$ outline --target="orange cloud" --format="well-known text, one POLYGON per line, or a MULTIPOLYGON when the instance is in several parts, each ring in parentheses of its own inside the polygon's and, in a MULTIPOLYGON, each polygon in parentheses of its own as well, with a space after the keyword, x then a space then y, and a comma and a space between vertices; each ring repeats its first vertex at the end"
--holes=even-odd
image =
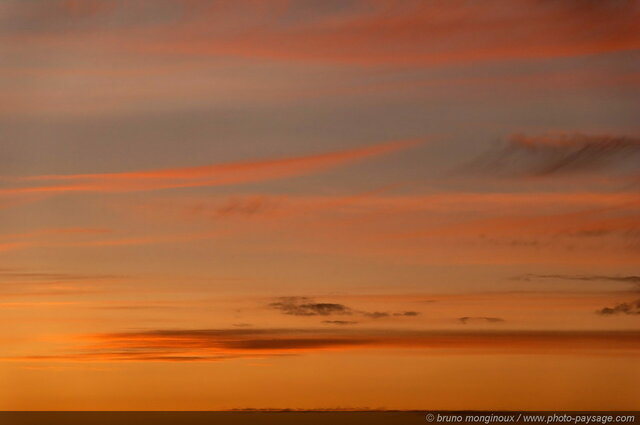
POLYGON ((216 9, 215 13, 204 13, 178 26, 179 30, 169 38, 140 43, 132 47, 148 52, 195 55, 226 55, 284 60, 317 61, 364 64, 433 64, 474 61, 571 56, 635 49, 640 47, 640 36, 634 25, 640 11, 636 4, 603 2, 578 5, 574 2, 524 1, 490 1, 471 3, 428 1, 415 3, 410 2, 360 1, 350 8, 321 13, 309 20, 298 20, 295 25, 284 25, 276 20, 286 13, 294 15, 300 12, 295 3, 281 13, 252 14, 246 27, 211 37, 207 26, 247 6, 241 3, 237 8, 216 9))
POLYGON ((42 246, 57 245, 62 243, 69 238, 82 238, 88 236, 101 235, 110 233, 112 229, 101 228, 67 227, 68 228, 44 228, 21 233, 4 234, 0 235, 0 251, 6 251, 31 247, 36 246, 42 246))
POLYGON ((16 2, 11 9, 14 19, 40 24, 38 30, 24 31, 13 35, 22 42, 77 46, 77 38, 117 49, 155 54, 231 56, 280 60, 311 61, 357 64, 436 64, 475 61, 576 56, 636 49, 640 47, 640 35, 635 26, 640 14, 640 7, 634 2, 595 2, 524 0, 513 1, 491 0, 480 2, 444 2, 437 0, 416 2, 365 0, 319 8, 303 3, 274 0, 262 2, 246 1, 212 5, 208 2, 186 2, 175 0, 159 3, 151 1, 136 2, 138 20, 115 27, 105 25, 96 15, 104 17, 116 16, 130 4, 126 2, 88 2, 52 2, 52 6, 43 11, 27 2, 16 2))
POLYGON ((86 238, 85 236, 101 235, 110 233, 110 229, 61 228, 63 229, 43 229, 25 233, 0 235, 0 251, 10 251, 35 247, 98 247, 121 246, 131 246, 180 243, 208 239, 218 236, 222 236, 224 232, 213 231, 182 233, 174 233, 158 235, 139 235, 102 239, 86 238))
POLYGON ((532 192, 528 193, 474 192, 442 192, 423 194, 395 195, 388 192, 402 185, 390 185, 379 189, 350 195, 328 195, 292 196, 279 194, 257 193, 229 197, 213 196, 202 197, 182 196, 159 197, 154 199, 125 205, 125 209, 149 218, 157 216, 172 216, 176 219, 181 220, 199 217, 207 219, 216 218, 288 218, 297 215, 324 214, 368 215, 382 214, 387 217, 391 214, 443 213, 457 211, 483 216, 499 213, 503 216, 507 212, 529 215, 533 210, 541 214, 545 212, 556 213, 578 209, 619 208, 639 203, 636 192, 532 192))
POLYGON ((601 262, 634 262, 639 252, 631 247, 636 243, 640 225, 637 194, 633 192, 602 193, 590 192, 471 193, 467 192, 445 192, 429 194, 395 195, 373 192, 342 196, 293 196, 258 194, 228 197, 210 197, 174 196, 156 199, 126 207, 126 212, 163 223, 177 222, 223 229, 226 233, 215 237, 250 238, 252 250, 271 250, 275 245, 286 251, 372 257, 384 261, 417 263, 430 262, 511 263, 575 261, 590 264, 595 257, 601 262))
POLYGON ((365 330, 361 331, 328 329, 194 329, 161 330, 91 335, 83 338, 95 341, 92 345, 86 346, 75 352, 57 355, 31 356, 5 358, 1 360, 34 361, 96 361, 100 362, 123 361, 213 361, 247 357, 300 354, 331 350, 378 349, 412 349, 424 353, 482 354, 486 353, 517 354, 544 353, 563 354, 640 355, 640 333, 635 331, 439 331, 365 330))
MULTIPOLYGON (((509 216, 487 218, 454 224, 440 229, 428 231, 430 235, 440 234, 449 235, 478 235, 483 234, 487 236, 557 236, 591 237, 602 236, 616 232, 632 232, 640 229, 640 216, 636 208, 628 210, 620 206, 619 211, 612 211, 617 214, 606 214, 610 211, 602 210, 589 210, 569 213, 509 216)), ((631 234, 627 236, 635 236, 631 234)))
POLYGON ((65 272, 37 269, 26 269, 16 268, 14 269, 0 269, 0 279, 2 283, 0 290, 0 299, 8 298, 41 297, 81 295, 101 292, 105 286, 112 287, 115 282, 124 282, 130 278, 129 276, 104 273, 89 273, 65 272))
POLYGON ((418 144, 419 140, 400 140, 356 149, 309 156, 241 162, 181 168, 115 173, 63 175, 46 175, 15 178, 4 178, 13 182, 27 183, 34 182, 66 182, 61 184, 14 187, 0 190, 0 194, 87 192, 128 192, 174 188, 227 185, 269 180, 317 172, 344 164, 409 148, 418 144))

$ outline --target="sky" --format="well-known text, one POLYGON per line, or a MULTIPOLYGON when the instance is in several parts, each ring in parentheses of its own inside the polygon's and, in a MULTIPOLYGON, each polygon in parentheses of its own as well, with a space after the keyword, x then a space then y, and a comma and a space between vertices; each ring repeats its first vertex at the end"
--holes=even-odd
POLYGON ((0 339, 0 410, 156 410, 297 409, 443 409, 640 410, 640 120, 640 3, 632 0, 423 0, 239 0, 0 0, 0 339))

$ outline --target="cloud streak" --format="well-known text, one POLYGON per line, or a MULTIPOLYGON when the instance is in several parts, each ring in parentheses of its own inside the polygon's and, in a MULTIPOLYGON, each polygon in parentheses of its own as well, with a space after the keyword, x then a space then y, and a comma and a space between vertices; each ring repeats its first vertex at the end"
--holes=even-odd
POLYGON ((159 2, 137 1, 135 19, 126 14, 132 6, 125 1, 91 2, 94 6, 70 7, 68 2, 53 1, 46 8, 35 6, 28 2, 9 1, 2 34, 8 40, 38 45, 75 46, 73 40, 86 39, 101 47, 153 56, 226 56, 275 60, 370 65, 390 64, 407 65, 455 63, 476 61, 575 56, 638 49, 640 40, 634 25, 640 12, 636 3, 624 1, 594 2, 521 0, 517 1, 489 0, 479 3, 442 2, 437 0, 414 2, 403 1, 390 3, 367 0, 317 6, 294 2, 266 1, 259 8, 254 2, 246 1, 212 5, 207 2, 185 2, 177 0, 159 2))
POLYGON ((23 284, 27 283, 48 284, 56 284, 62 282, 82 282, 105 281, 122 280, 128 276, 112 274, 97 274, 75 273, 35 271, 20 269, 0 269, 0 278, 4 283, 11 282, 23 284))
POLYGON ((488 153, 474 162, 471 167, 475 171, 498 175, 528 177, 543 177, 600 172, 627 172, 638 169, 637 163, 640 158, 640 138, 606 135, 589 135, 565 133, 556 135, 528 136, 520 134, 512 135, 505 146, 488 153))
POLYGON ((69 361, 74 362, 153 361, 176 362, 199 361, 218 361, 239 358, 302 354, 323 351, 348 350, 411 349, 421 353, 435 353, 484 354, 488 353, 519 354, 537 353, 610 354, 640 355, 640 333, 636 331, 509 331, 428 331, 321 329, 180 329, 174 330, 158 329, 154 330, 89 335, 80 338, 89 344, 68 353, 4 358, 3 361, 69 361))
POLYGON ((640 299, 631 302, 621 303, 616 305, 612 307, 606 307, 602 309, 597 311, 596 313, 604 316, 619 315, 640 315, 640 299))
POLYGON ((640 284, 640 276, 632 275, 625 275, 621 276, 611 275, 577 275, 555 274, 526 274, 524 275, 514 277, 514 280, 519 280, 528 281, 536 279, 555 279, 562 280, 585 281, 606 281, 637 284, 640 284))
MULTIPOLYGON (((296 316, 321 316, 344 315, 358 315, 372 319, 378 319, 392 317, 414 317, 419 315, 419 312, 411 311, 398 312, 394 313, 375 311, 363 311, 354 309, 343 304, 333 303, 317 303, 312 298, 306 297, 281 297, 275 302, 270 303, 268 306, 273 309, 280 311, 282 314, 296 316)), ((323 321, 323 323, 344 324, 351 324, 357 322, 331 321, 323 321)))
POLYGON ((460 323, 465 324, 477 322, 480 323, 482 322, 487 323, 501 323, 505 322, 505 320, 501 318, 493 317, 472 317, 466 316, 457 319, 460 323))
POLYGON ((361 148, 315 155, 256 161, 250 161, 191 167, 115 173, 60 175, 43 175, 23 177, 6 177, 2 179, 13 183, 12 187, 0 189, 0 194, 66 193, 71 192, 130 192, 176 188, 229 185, 263 181, 313 173, 333 168, 337 166, 410 148, 418 144, 419 140, 414 139, 388 142, 361 148), (33 182, 46 184, 32 185, 33 182), (16 182, 22 186, 15 186, 16 182))
POLYGON ((276 3, 266 10, 247 11, 249 3, 239 2, 235 7, 201 8, 184 22, 179 23, 170 38, 161 31, 154 40, 136 40, 127 47, 146 54, 167 54, 195 56, 233 56, 276 60, 368 65, 394 64, 399 65, 425 65, 529 58, 533 59, 602 53, 639 48, 640 39, 633 25, 640 11, 633 2, 590 2, 586 7, 575 2, 511 1, 490 0, 480 3, 467 3, 431 1, 392 3, 361 0, 340 7, 327 5, 311 14, 293 2, 285 7, 276 3), (204 30, 215 26, 225 27, 229 30, 213 33, 204 30), (230 28, 228 22, 234 18, 241 25, 230 28), (294 18, 294 24, 285 17, 294 18), (240 13, 244 19, 238 19, 240 13))
POLYGON ((281 311, 284 315, 303 316, 318 316, 341 315, 352 315, 354 312, 348 307, 344 305, 335 303, 314 303, 310 298, 302 297, 284 297, 278 301, 269 304, 269 307, 281 311))

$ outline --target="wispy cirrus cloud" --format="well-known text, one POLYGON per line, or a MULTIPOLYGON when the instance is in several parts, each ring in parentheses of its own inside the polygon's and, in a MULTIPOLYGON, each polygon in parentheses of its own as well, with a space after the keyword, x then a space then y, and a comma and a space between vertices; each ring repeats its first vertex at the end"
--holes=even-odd
POLYGON ((95 7, 69 7, 67 2, 56 1, 44 11, 23 2, 11 2, 13 16, 21 25, 10 25, 5 32, 16 37, 32 36, 30 41, 44 43, 48 38, 67 44, 71 35, 97 38, 91 30, 100 30, 99 45, 120 51, 125 50, 147 55, 230 56, 289 61, 310 61, 366 65, 389 64, 434 64, 494 60, 559 57, 601 53, 638 48, 640 41, 633 25, 640 11, 634 2, 555 2, 532 0, 505 1, 491 0, 480 3, 441 2, 437 0, 389 3, 365 0, 314 7, 304 3, 268 1, 257 7, 254 2, 242 1, 224 5, 173 0, 160 2, 144 1, 137 3, 138 17, 135 21, 119 19, 129 2, 97 2, 95 7), (131 33, 134 23, 147 31, 131 33), (128 44, 121 41, 128 35, 128 44))
POLYGON ((129 361, 157 362, 217 361, 253 357, 292 355, 326 351, 349 350, 412 349, 421 354, 436 353, 482 354, 491 353, 527 354, 540 352, 561 354, 566 353, 577 354, 640 355, 640 334, 636 331, 462 331, 430 331, 326 329, 164 329, 88 335, 78 338, 86 344, 76 349, 58 354, 4 357, 3 361, 45 362, 58 361, 81 362, 87 361, 102 362, 129 361))
POLYGON ((475 161, 470 167, 475 171, 497 175, 525 177, 540 177, 601 172, 626 172, 637 171, 640 158, 640 138, 624 136, 602 135, 587 135, 575 133, 560 133, 550 135, 528 136, 520 134, 512 135, 506 145, 487 153, 475 161))
MULTIPOLYGON (((640 276, 632 275, 577 275, 555 274, 524 274, 526 275, 517 276, 512 279, 517 280, 527 281, 536 280, 561 280, 570 281, 593 282, 608 282, 632 284, 633 288, 630 292, 637 293, 640 289, 640 276)), ((601 315, 619 315, 617 314, 627 315, 640 314, 640 300, 618 304, 613 307, 606 307, 595 311, 601 315)))
POLYGON ((221 234, 216 231, 184 232, 180 233, 164 234, 125 235, 113 236, 105 238, 104 235, 113 233, 110 229, 55 228, 53 229, 40 229, 29 232, 0 235, 0 251, 12 251, 40 247, 57 248, 66 247, 73 248, 135 246, 180 243, 185 243, 213 238, 221 234))
POLYGON ((54 228, 40 228, 25 232, 15 233, 8 233, 0 235, 0 241, 14 240, 19 239, 29 239, 48 236, 87 235, 105 234, 110 233, 112 230, 108 228, 94 227, 56 227, 54 228))
POLYGON ((100 281, 120 280, 128 277, 124 275, 108 274, 97 274, 41 271, 9 268, 11 269, 0 269, 0 278, 4 283, 11 282, 30 283, 47 284, 65 282, 100 281))
POLYGON ((359 323, 357 321, 337 320, 325 320, 321 322, 325 324, 339 325, 343 325, 341 326, 347 325, 351 325, 359 323))
POLYGON ((621 303, 616 305, 612 307, 606 307, 601 309, 596 312, 597 314, 605 316, 618 315, 640 315, 640 299, 634 301, 621 303))
POLYGON ((139 0, 133 5, 125 0, 73 2, 55 0, 45 3, 10 0, 3 2, 0 30, 4 49, 16 52, 2 71, 20 82, 5 90, 6 101, 0 108, 2 113, 32 116, 44 113, 63 116, 116 115, 170 108, 200 108, 215 105, 298 102, 303 99, 384 92, 412 94, 426 87, 444 88, 445 96, 452 97, 451 89, 471 93, 465 86, 483 89, 517 83, 519 89, 555 91, 583 85, 590 87, 614 84, 637 87, 639 80, 628 60, 615 71, 578 66, 568 72, 562 65, 558 73, 538 70, 524 76, 510 69, 498 75, 449 75, 443 79, 429 74, 437 67, 482 62, 503 67, 505 62, 627 52, 633 55, 640 45, 640 39, 634 26, 640 11, 634 2, 544 2, 533 0, 490 0, 480 3, 443 2, 439 0, 384 2, 365 0, 336 4, 311 5, 306 3, 265 0, 259 8, 253 1, 240 1, 227 4, 176 0, 139 0), (389 78, 389 69, 404 73, 408 66, 428 71, 426 78, 389 78), (287 71, 264 74, 259 64, 267 62, 287 71), (48 61, 48 57, 82 57, 91 52, 91 60, 48 61), (24 50, 44 59, 40 62, 25 61, 24 50), (357 69, 356 79, 340 72, 346 66, 357 69), (226 68, 222 70, 209 68, 211 61, 226 68), (370 78, 361 78, 362 71, 374 71, 370 78), (337 74, 326 73, 327 63, 337 74), (310 77, 300 77, 303 67, 310 77), (35 75, 40 84, 32 84, 35 75))
POLYGON ((457 319, 460 323, 465 324, 465 325, 469 323, 501 323, 505 322, 505 320, 501 318, 495 317, 484 317, 486 316, 478 317, 474 317, 464 316, 466 317, 461 317, 457 319))
POLYGON ((385 318, 390 316, 391 314, 387 312, 373 311, 371 312, 361 312, 362 315, 368 318, 375 319, 385 318))
POLYGON ((341 315, 351 315, 355 312, 350 308, 342 304, 334 303, 318 303, 307 297, 283 297, 277 301, 269 304, 270 307, 279 311, 286 315, 301 316, 318 316, 341 315))
POLYGON ((0 298, 43 297, 93 294, 103 292, 105 287, 124 282, 133 279, 130 275, 110 273, 92 273, 69 271, 60 271, 39 269, 13 268, 2 268, 0 272, 0 298))
MULTIPOLYGON (((483 232, 487 235, 517 234, 521 236, 530 235, 552 235, 558 237, 582 238, 588 235, 594 236, 602 236, 617 233, 630 237, 634 236, 633 232, 640 227, 640 222, 638 218, 640 203, 636 200, 629 199, 629 203, 612 206, 551 213, 533 213, 525 209, 513 215, 495 215, 456 224, 443 230, 444 233, 459 231, 466 232, 483 232)), ((563 207, 562 202, 557 203, 558 208, 563 207)))
POLYGON ((393 313, 393 316, 400 317, 414 317, 420 315, 420 313, 415 311, 405 311, 403 312, 393 313))
MULTIPOLYGON (((251 216, 258 215, 263 215, 278 209, 279 204, 278 199, 266 196, 253 196, 251 197, 245 197, 228 199, 225 203, 214 210, 212 216, 217 217, 251 216)), ((205 208, 203 204, 196 206, 196 209, 190 212, 196 214, 201 213, 205 208)))
POLYGON ((130 192, 176 188, 229 185, 269 180, 307 174, 321 171, 345 164, 410 148, 418 144, 419 140, 414 139, 388 142, 361 148, 315 155, 255 161, 248 161, 191 167, 115 173, 59 175, 44 175, 20 177, 3 177, 4 182, 9 182, 11 186, 0 189, 0 194, 22 194, 45 193, 52 194, 74 192, 130 192))
MULTIPOLYGON (((421 313, 414 311, 406 311, 393 313, 377 311, 365 311, 354 309, 343 304, 316 302, 313 298, 305 297, 293 296, 295 297, 282 297, 268 305, 271 308, 280 311, 282 314, 296 316, 311 316, 358 315, 372 319, 378 319, 390 317, 415 317, 421 313)), ((330 321, 325 321, 322 323, 330 323, 330 321)))
POLYGON ((640 276, 632 275, 581 275, 559 274, 539 274, 532 273, 516 276, 512 279, 527 281, 539 279, 555 279, 562 280, 585 281, 605 281, 627 283, 640 284, 640 276))
POLYGON ((9 233, 0 235, 0 252, 28 248, 38 246, 56 245, 71 240, 78 242, 86 241, 86 239, 111 233, 111 229, 105 228, 63 227, 65 228, 42 228, 20 233, 9 233))
MULTIPOLYGON (((635 288, 633 292, 640 290, 640 276, 632 275, 601 275, 595 274, 591 275, 549 274, 526 274, 512 278, 515 280, 529 281, 536 280, 561 280, 570 281, 593 282, 604 282, 625 283, 632 284, 635 288)), ((596 311, 596 313, 603 316, 622 315, 640 315, 640 300, 630 301, 617 304, 612 307, 605 307, 596 311)))
POLYGON ((394 214, 439 214, 453 211, 480 216, 486 216, 505 211, 530 216, 532 211, 555 213, 577 211, 605 212, 609 210, 630 208, 635 205, 640 207, 640 201, 635 191, 613 192, 547 192, 539 191, 523 193, 513 192, 482 192, 444 191, 432 193, 396 194, 391 192, 400 185, 389 185, 372 190, 353 194, 337 195, 289 195, 269 193, 257 193, 229 196, 167 196, 139 202, 132 206, 128 205, 131 211, 148 216, 160 216, 183 220, 187 218, 200 217, 205 219, 242 217, 247 218, 272 217, 276 218, 315 214, 326 212, 349 214, 365 213, 394 214))

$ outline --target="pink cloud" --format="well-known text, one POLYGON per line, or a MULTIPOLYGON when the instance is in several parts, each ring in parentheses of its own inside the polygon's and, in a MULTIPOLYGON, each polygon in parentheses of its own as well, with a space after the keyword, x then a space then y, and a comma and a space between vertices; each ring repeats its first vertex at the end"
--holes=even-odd
POLYGON ((418 144, 419 140, 399 140, 355 149, 308 156, 261 160, 169 169, 162 169, 116 173, 59 175, 45 175, 11 178, 4 178, 14 183, 46 182, 46 185, 16 186, 0 190, 0 194, 62 193, 71 192, 129 192, 175 188, 228 185, 262 181, 314 173, 349 163, 406 149, 418 144))

